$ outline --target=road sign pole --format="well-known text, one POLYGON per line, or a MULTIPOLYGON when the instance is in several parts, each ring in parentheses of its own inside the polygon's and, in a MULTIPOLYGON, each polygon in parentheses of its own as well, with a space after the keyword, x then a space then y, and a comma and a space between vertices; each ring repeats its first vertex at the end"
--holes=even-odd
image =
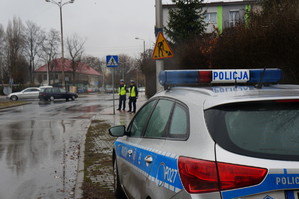
MULTIPOLYGON (((162 30, 163 28, 163 23, 162 6, 162 0, 156 0, 156 29, 162 30)), ((163 89, 162 85, 160 85, 159 80, 159 74, 161 70, 164 70, 164 60, 156 60, 156 90, 157 92, 163 89)), ((157 33, 156 38, 158 35, 157 33)))
POLYGON ((106 63, 107 67, 111 67, 112 69, 112 85, 113 101, 113 115, 115 115, 115 97, 114 90, 115 90, 114 86, 115 82, 114 78, 115 74, 115 68, 118 67, 118 56, 116 55, 107 55, 106 58, 106 63))
POLYGON ((113 100, 113 115, 115 115, 115 98, 114 89, 115 91, 114 87, 115 79, 114 81, 115 72, 115 68, 111 69, 113 70, 112 75, 112 86, 113 100))

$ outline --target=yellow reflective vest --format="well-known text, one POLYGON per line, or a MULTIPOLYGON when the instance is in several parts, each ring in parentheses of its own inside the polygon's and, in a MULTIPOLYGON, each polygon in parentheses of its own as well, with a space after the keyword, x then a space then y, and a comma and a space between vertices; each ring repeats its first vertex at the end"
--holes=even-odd
POLYGON ((133 86, 129 88, 129 97, 136 97, 137 95, 136 90, 136 86, 133 86))
POLYGON ((126 85, 122 85, 124 86, 118 88, 118 94, 121 95, 126 95, 127 91, 126 89, 126 85))

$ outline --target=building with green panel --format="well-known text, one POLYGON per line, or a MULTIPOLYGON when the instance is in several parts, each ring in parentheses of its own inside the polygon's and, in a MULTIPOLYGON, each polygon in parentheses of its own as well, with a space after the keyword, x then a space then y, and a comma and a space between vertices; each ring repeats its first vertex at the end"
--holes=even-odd
MULTIPOLYGON (((248 15, 247 15, 249 11, 260 9, 256 2, 258 0, 244 0, 242 1, 231 1, 227 2, 219 1, 215 1, 208 3, 204 3, 204 9, 206 12, 205 16, 205 20, 207 24, 206 31, 207 33, 211 33, 216 30, 222 32, 226 28, 232 27, 241 22, 248 23, 249 19, 248 15)), ((172 4, 163 5, 163 26, 167 26, 169 15, 168 16, 169 9, 174 9, 176 5, 172 4)))

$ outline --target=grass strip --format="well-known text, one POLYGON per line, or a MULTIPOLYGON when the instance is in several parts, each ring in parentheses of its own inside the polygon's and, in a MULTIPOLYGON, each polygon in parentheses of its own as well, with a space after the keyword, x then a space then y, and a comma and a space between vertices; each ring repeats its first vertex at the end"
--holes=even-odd
POLYGON ((82 185, 83 195, 83 199, 114 199, 113 184, 112 173, 113 173, 111 152, 114 139, 108 135, 108 130, 111 126, 104 121, 98 120, 93 120, 88 130, 86 137, 85 145, 84 166, 84 180, 82 185))
POLYGON ((5 108, 21 105, 28 104, 28 102, 20 101, 1 101, 0 104, 0 108, 5 108))

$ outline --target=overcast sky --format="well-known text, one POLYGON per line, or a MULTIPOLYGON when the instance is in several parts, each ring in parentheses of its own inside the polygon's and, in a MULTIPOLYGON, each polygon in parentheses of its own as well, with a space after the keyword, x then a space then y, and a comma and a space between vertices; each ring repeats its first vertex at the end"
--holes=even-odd
MULTIPOLYGON (((154 32, 155 20, 155 0, 75 0, 74 4, 68 4, 63 7, 63 16, 64 34, 65 38, 74 34, 86 40, 85 47, 85 54, 95 56, 101 58, 111 54, 115 55, 122 54, 127 54, 134 57, 139 57, 143 49, 143 41, 134 39, 137 37, 144 39, 146 43, 146 48, 153 47, 155 40, 154 32)), ((23 23, 29 20, 37 24, 46 31, 52 28, 60 31, 59 10, 58 6, 51 3, 48 3, 43 0, 1 0, 0 15, 0 23, 6 28, 8 21, 13 19, 13 17, 20 17, 23 23)), ((163 3, 170 3, 172 0, 163 0, 163 3)), ((64 3, 68 0, 62 0, 64 3)))

